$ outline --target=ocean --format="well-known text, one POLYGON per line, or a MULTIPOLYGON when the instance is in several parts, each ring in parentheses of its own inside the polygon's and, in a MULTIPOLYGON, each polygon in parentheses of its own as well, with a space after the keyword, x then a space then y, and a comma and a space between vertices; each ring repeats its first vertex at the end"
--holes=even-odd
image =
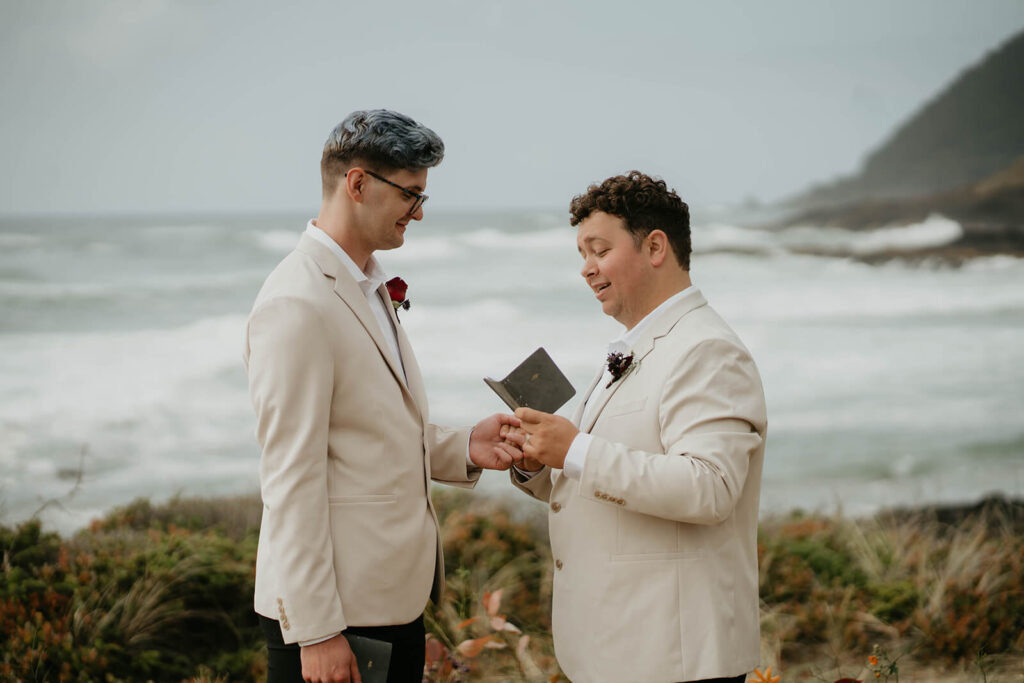
MULTIPOLYGON (((853 256, 946 243, 960 235, 957 225, 937 215, 918 225, 858 233, 807 227, 771 232, 743 229, 727 211, 694 211, 692 279, 751 349, 763 376, 769 410, 769 435, 762 490, 762 513, 798 508, 855 515, 889 506, 972 501, 991 492, 1024 497, 1024 260, 996 255, 953 268, 940 263, 867 265, 853 256)), ((11 524, 37 514, 48 527, 67 533, 135 497, 212 496, 256 492, 259 455, 241 355, 245 318, 264 277, 296 243, 309 216, 210 216, 0 218, 0 523, 11 524)), ((574 234, 564 211, 428 212, 425 220, 411 226, 403 249, 377 254, 386 271, 407 280, 412 307, 400 314, 423 370, 435 423, 468 424, 505 407, 481 379, 502 376, 539 345, 545 348, 582 393, 620 327, 604 315, 580 276, 574 234)), ((487 472, 477 490, 484 496, 508 491, 507 475, 487 472)), ((560 412, 571 413, 579 395, 560 412)))

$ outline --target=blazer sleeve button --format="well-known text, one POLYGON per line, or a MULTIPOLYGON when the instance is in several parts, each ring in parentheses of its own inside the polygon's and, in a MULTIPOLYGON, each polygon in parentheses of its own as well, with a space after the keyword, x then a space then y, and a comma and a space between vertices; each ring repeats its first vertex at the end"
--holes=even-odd
POLYGON ((563 568, 563 564, 561 560, 557 560, 556 559, 555 564, 556 569, 560 570, 563 568))

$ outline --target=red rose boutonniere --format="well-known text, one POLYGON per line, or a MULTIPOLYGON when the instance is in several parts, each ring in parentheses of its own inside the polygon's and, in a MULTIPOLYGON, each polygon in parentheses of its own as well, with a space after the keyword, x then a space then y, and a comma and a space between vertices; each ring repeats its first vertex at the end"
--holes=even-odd
POLYGON ((606 389, 625 375, 634 367, 633 362, 634 357, 632 353, 627 356, 617 352, 607 354, 607 367, 612 377, 611 381, 606 385, 606 389))
POLYGON ((407 311, 410 307, 410 301, 406 298, 408 286, 406 282, 399 277, 394 277, 385 283, 393 306, 396 311, 400 308, 407 311))

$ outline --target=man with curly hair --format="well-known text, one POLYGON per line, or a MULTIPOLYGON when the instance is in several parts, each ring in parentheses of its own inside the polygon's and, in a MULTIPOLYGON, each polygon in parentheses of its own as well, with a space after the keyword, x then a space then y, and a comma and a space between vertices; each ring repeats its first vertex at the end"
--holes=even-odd
POLYGON ((756 538, 760 484, 766 433, 766 409, 760 376, 748 350, 691 282, 689 209, 663 181, 635 171, 608 179, 571 200, 571 224, 578 225, 577 246, 583 260, 581 273, 605 312, 626 329, 609 347, 608 363, 594 379, 572 421, 526 408, 516 411, 526 435, 523 464, 512 471, 513 484, 549 505, 549 526, 554 561, 553 624, 555 652, 562 669, 574 683, 620 681, 652 683, 706 680, 741 681, 759 661, 759 606, 756 538))

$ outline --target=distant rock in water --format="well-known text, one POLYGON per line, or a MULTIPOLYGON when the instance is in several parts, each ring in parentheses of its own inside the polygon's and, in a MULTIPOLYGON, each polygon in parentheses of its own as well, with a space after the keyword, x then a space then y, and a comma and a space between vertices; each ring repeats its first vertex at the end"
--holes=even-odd
POLYGON ((970 186, 1008 167, 1024 154, 1024 35, 1022 31, 989 55, 984 61, 961 74, 953 83, 896 130, 890 139, 868 156, 859 175, 816 187, 791 200, 791 204, 802 209, 819 208, 866 200, 904 199, 938 194, 970 186))

